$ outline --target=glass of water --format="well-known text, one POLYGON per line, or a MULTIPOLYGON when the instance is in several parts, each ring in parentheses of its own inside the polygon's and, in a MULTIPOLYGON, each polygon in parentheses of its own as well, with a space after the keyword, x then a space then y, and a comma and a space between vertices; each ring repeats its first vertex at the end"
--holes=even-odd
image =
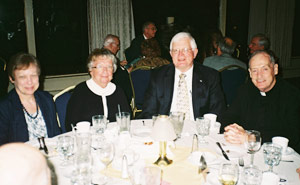
POLYGON ((59 165, 63 166, 63 167, 68 165, 68 158, 73 155, 74 147, 74 141, 73 137, 69 136, 59 136, 57 140, 57 151, 63 159, 63 162, 59 165))
POLYGON ((209 135, 210 127, 210 120, 206 118, 202 117, 198 117, 197 119, 196 117, 196 127, 198 135, 202 136, 199 139, 199 143, 202 144, 207 144, 207 142, 204 138, 204 137, 209 135))
POLYGON ((263 144, 263 151, 264 159, 265 163, 269 166, 269 172, 273 172, 273 166, 277 166, 279 163, 281 159, 282 152, 282 148, 281 146, 271 142, 268 142, 263 144))
POLYGON ((94 133, 99 134, 103 134, 105 131, 107 124, 107 118, 103 115, 95 115, 93 116, 92 117, 92 121, 93 129, 94 133))
POLYGON ((184 118, 185 114, 181 112, 170 112, 169 117, 172 124, 174 128, 174 130, 176 134, 177 138, 180 138, 181 137, 181 133, 183 129, 184 122, 184 118))
POLYGON ((252 166, 248 166, 244 167, 242 175, 242 178, 244 185, 259 185, 261 184, 262 176, 262 172, 258 167, 251 165, 252 166))

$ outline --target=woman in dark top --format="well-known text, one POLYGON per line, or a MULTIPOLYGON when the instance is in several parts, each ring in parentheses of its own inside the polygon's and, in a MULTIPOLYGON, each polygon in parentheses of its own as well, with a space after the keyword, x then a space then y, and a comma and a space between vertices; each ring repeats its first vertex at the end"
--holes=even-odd
POLYGON ((111 121, 116 121, 115 115, 118 111, 118 105, 120 105, 121 111, 127 112, 131 112, 130 108, 125 95, 122 89, 111 82, 113 74, 117 67, 117 62, 115 57, 109 50, 105 49, 95 49, 88 57, 87 65, 89 72, 91 76, 91 79, 81 83, 76 86, 68 104, 67 108, 66 119, 66 130, 69 131, 71 130, 71 124, 75 124, 81 121, 91 121, 93 115, 104 115, 111 121))
POLYGON ((14 84, 15 88, 9 92, 9 93, 0 103, 0 145, 11 142, 25 142, 29 140, 34 140, 40 137, 52 137, 61 133, 57 123, 54 103, 52 97, 48 92, 37 90, 39 86, 40 65, 36 58, 33 55, 24 53, 20 53, 13 57, 8 66, 8 73, 10 81, 14 84))

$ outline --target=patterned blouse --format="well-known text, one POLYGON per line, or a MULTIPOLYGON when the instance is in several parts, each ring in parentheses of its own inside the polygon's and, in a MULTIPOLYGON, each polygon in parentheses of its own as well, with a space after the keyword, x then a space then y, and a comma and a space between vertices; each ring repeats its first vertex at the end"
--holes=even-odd
POLYGON ((31 114, 27 113, 26 110, 23 109, 24 115, 25 115, 25 119, 27 124, 29 137, 29 141, 34 140, 38 139, 36 138, 46 137, 46 138, 48 137, 47 132, 46 124, 45 123, 42 113, 40 109, 38 109, 37 113, 31 114))

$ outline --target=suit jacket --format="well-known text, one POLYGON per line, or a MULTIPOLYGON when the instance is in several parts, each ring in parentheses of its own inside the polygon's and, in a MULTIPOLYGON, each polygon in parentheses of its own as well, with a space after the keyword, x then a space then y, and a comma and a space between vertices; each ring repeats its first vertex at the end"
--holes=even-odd
MULTIPOLYGON (((224 97, 223 93, 221 89, 219 75, 217 71, 215 70, 196 63, 194 63, 192 85, 192 98, 194 117, 196 118, 206 113, 213 113, 219 115, 225 110, 225 104, 224 97)), ((161 114, 168 115, 170 111, 173 96, 175 72, 175 67, 173 64, 169 64, 158 69, 153 72, 149 86, 144 98, 145 102, 144 101, 141 117, 146 118, 151 118, 153 114, 161 114)))
MULTIPOLYGON (((29 137, 27 125, 24 114, 21 102, 17 93, 15 89, 12 89, 9 93, 5 99, 0 102, 0 145, 11 142, 25 142, 29 140, 29 137)), ((61 133, 61 132, 56 119, 56 113, 54 103, 52 97, 48 92, 42 91, 37 90, 34 94, 36 100, 43 115, 44 120, 46 124, 46 126, 48 137, 52 137, 57 135, 61 133)))
POLYGON ((126 49, 125 53, 126 57, 126 59, 129 65, 133 60, 134 60, 138 58, 142 57, 141 50, 141 44, 145 39, 143 35, 140 35, 138 36, 134 39, 132 41, 130 47, 126 49))

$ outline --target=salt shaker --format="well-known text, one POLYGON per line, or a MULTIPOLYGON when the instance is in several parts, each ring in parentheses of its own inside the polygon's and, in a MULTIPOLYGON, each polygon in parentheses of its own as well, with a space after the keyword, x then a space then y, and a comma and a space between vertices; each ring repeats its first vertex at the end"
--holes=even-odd
POLYGON ((128 174, 128 164, 126 155, 123 155, 122 160, 122 172, 121 176, 123 179, 127 179, 129 177, 128 174))

